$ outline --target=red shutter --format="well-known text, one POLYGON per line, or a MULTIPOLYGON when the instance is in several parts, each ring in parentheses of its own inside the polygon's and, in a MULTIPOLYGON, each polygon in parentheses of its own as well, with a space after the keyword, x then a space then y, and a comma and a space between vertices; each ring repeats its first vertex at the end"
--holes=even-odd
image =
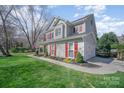
POLYGON ((50 43, 50 57, 52 53, 52 47, 50 43))
POLYGON ((74 58, 76 58, 76 55, 78 51, 78 43, 76 42, 74 42, 74 58))
POLYGON ((68 55, 68 43, 65 43, 65 56, 67 59, 68 55))
POLYGON ((56 42, 54 45, 54 56, 56 56, 56 42))

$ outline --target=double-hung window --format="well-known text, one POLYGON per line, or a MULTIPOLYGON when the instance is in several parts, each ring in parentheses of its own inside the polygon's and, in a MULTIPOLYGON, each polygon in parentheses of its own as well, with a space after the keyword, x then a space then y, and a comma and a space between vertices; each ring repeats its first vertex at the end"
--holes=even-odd
POLYGON ((61 28, 56 28, 55 33, 56 36, 60 36, 61 34, 61 28))
POLYGON ((70 42, 69 45, 69 57, 73 58, 74 56, 74 47, 73 42, 70 42))
POLYGON ((52 55, 54 55, 54 45, 52 43, 52 55))

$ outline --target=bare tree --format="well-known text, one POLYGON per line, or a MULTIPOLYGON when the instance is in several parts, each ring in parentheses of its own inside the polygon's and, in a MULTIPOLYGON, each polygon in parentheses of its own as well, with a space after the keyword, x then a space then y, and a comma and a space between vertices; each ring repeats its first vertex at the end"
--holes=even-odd
POLYGON ((29 44, 30 49, 34 50, 33 49, 35 48, 35 44, 40 34, 44 31, 45 27, 46 24, 48 19, 47 12, 47 6, 15 6, 12 13, 11 14, 12 18, 13 16, 13 22, 10 23, 14 25, 15 25, 19 28, 18 29, 24 32, 26 37, 29 44))
POLYGON ((4 32, 5 40, 5 51, 2 45, 0 45, 0 49, 3 54, 3 55, 10 56, 8 44, 8 38, 7 25, 7 20, 13 8, 13 6, 0 6, 0 16, 1 20, 0 21, 2 28, 3 34, 4 32))

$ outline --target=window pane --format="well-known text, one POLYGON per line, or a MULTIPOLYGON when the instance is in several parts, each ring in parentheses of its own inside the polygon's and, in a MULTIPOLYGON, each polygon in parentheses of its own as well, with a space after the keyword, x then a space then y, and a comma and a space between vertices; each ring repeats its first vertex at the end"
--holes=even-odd
POLYGON ((73 43, 69 43, 69 50, 73 50, 73 43))
POLYGON ((52 33, 52 38, 54 38, 54 33, 52 33))
POLYGON ((56 36, 61 35, 61 28, 56 28, 55 33, 56 36))
POLYGON ((54 54, 54 45, 52 45, 52 54, 54 54))
POLYGON ((73 57, 73 50, 69 50, 69 57, 73 57))

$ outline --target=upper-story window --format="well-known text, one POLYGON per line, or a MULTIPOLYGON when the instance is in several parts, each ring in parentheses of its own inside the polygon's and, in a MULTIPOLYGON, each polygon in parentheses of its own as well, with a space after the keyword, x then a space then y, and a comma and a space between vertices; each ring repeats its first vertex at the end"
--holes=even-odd
POLYGON ((78 31, 78 26, 75 26, 73 29, 73 34, 77 33, 78 31))
POLYGON ((56 37, 57 36, 61 35, 61 28, 56 28, 55 33, 56 37))
POLYGON ((79 32, 82 32, 82 25, 79 25, 79 32))
POLYGON ((73 33, 79 33, 83 31, 83 29, 82 24, 75 26, 73 33))

